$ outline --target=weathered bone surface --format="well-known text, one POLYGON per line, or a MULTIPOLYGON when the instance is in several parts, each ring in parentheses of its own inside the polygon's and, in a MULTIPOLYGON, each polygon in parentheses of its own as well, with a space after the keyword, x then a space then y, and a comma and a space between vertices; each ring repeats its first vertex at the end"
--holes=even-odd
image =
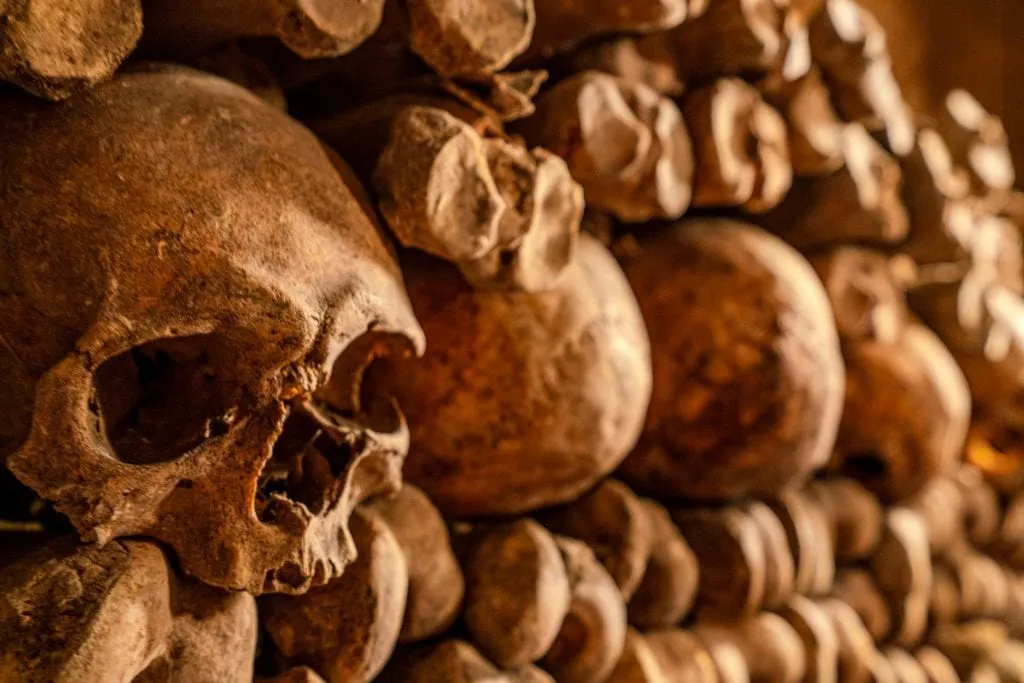
POLYGON ((503 0, 484 3, 461 0, 409 0, 407 4, 410 26, 409 44, 412 49, 441 76, 448 77, 486 75, 500 70, 526 49, 533 35, 536 19, 533 0, 503 0))
POLYGON ((713 653, 723 645, 730 646, 738 650, 748 667, 750 679, 753 683, 798 683, 806 678, 806 654, 803 642, 793 626, 779 615, 766 612, 729 625, 709 623, 705 624, 697 623, 694 627, 694 632, 713 653))
POLYGON ((230 42, 218 46, 196 58, 192 65, 205 72, 219 76, 239 85, 257 95, 282 112, 288 112, 288 105, 285 93, 272 69, 265 61, 236 42, 230 42))
POLYGON ((807 263, 781 241, 750 226, 729 221, 695 220, 640 236, 635 252, 622 263, 636 294, 653 343, 654 391, 642 441, 621 468, 622 476, 640 492, 670 498, 718 499, 754 492, 771 493, 822 466, 831 453, 841 409, 844 376, 835 325, 823 286, 807 263))
POLYGON ((806 680, 827 683, 836 683, 839 669, 840 639, 833 622, 828 613, 813 602, 802 596, 794 596, 786 607, 778 613, 794 628, 803 643, 806 656, 806 680))
POLYGON ((823 82, 819 70, 812 68, 798 78, 770 87, 761 86, 765 100, 777 109, 786 122, 789 138, 789 153, 794 174, 798 176, 815 176, 832 174, 843 166, 843 124, 831 103, 827 87, 823 82))
POLYGON ((623 651, 627 627, 626 609, 623 598, 614 580, 585 543, 559 536, 556 541, 562 556, 569 582, 570 598, 568 611, 556 638, 539 664, 562 683, 595 683, 606 680, 616 665, 623 651))
POLYGON ((404 477, 424 490, 443 513, 455 516, 516 514, 572 500, 617 466, 637 439, 650 391, 651 374, 648 338, 633 294, 614 259, 593 238, 583 235, 575 259, 553 290, 545 292, 491 292, 472 289, 455 268, 410 252, 403 262, 414 306, 432 343, 424 360, 382 359, 368 370, 368 386, 397 398, 409 420, 414 446, 406 463, 404 477))
MULTIPOLYGON (((646 637, 638 631, 630 627, 627 631, 623 651, 614 669, 609 676, 607 680, 619 683, 665 683, 668 679, 660 664, 656 653, 648 643, 646 637)), ((681 673, 678 668, 674 670, 677 676, 681 673)))
POLYGON ((380 26, 385 0, 259 0, 255 2, 240 0, 200 0, 190 3, 189 10, 184 12, 174 0, 144 0, 145 24, 142 47, 147 52, 159 57, 186 58, 195 56, 219 44, 240 38, 259 37, 276 37, 295 53, 306 59, 332 57, 348 54, 373 34, 380 26))
POLYGON ((968 173, 973 193, 988 199, 998 206, 1007 200, 1016 178, 1005 129, 1000 119, 988 111, 966 91, 958 89, 948 94, 936 123, 938 132, 949 147, 956 165, 968 173))
POLYGON ((0 569, 0 679, 7 681, 95 681, 156 680, 185 683, 246 683, 252 680, 257 631, 256 606, 253 598, 245 593, 227 593, 175 575, 158 546, 140 541, 114 541, 102 547, 78 545, 75 540, 67 537, 40 547, 0 569))
POLYGON ((407 483, 396 496, 390 499, 379 498, 369 503, 369 508, 384 521, 393 533, 402 551, 408 573, 408 590, 403 621, 399 638, 404 642, 421 640, 439 635, 446 631, 457 618, 464 594, 465 581, 452 549, 448 530, 440 514, 423 492, 407 483))
POLYGON ((846 401, 831 467, 861 479, 872 491, 888 500, 899 500, 916 494, 931 478, 950 470, 963 448, 971 412, 970 395, 967 382, 951 354, 932 332, 918 323, 906 323, 908 316, 902 294, 891 275, 886 257, 866 249, 842 248, 814 262, 831 298, 841 336, 846 367, 846 401))
POLYGON ((670 32, 677 67, 687 82, 700 81, 725 76, 764 74, 772 69, 785 58, 787 43, 783 28, 788 2, 784 0, 717 0, 708 4, 708 10, 701 16, 685 23, 670 32))
POLYGON ((687 94, 682 106, 682 111, 694 142, 695 161, 693 203, 694 207, 742 207, 749 212, 760 213, 773 208, 782 201, 793 181, 785 122, 781 115, 765 102, 757 90, 743 81, 734 78, 720 80, 713 84, 687 94))
POLYGON ((33 417, 22 407, 4 412, 4 433, 21 447, 8 458, 9 469, 70 518, 84 537, 100 541, 141 534, 172 546, 186 571, 213 585, 260 592, 298 592, 338 576, 354 555, 346 524, 349 513, 363 498, 398 489, 409 434, 392 400, 360 391, 360 372, 382 353, 419 351, 424 344, 395 263, 376 227, 338 171, 347 172, 305 129, 239 87, 220 79, 173 66, 130 73, 61 105, 44 109, 15 99, 1 105, 0 145, 5 151, 0 196, 5 218, 0 232, 5 290, 19 292, 3 302, 7 342, 0 355, 16 354, 21 371, 8 381, 4 404, 34 406, 33 417))
POLYGON ((669 628, 682 621, 693 607, 699 583, 700 569, 696 555, 672 520, 667 510, 653 500, 645 499, 641 501, 647 517, 651 536, 650 551, 642 577, 635 591, 628 600, 628 616, 630 624, 643 629, 669 628))
POLYGON ((675 65, 670 43, 666 34, 655 33, 641 36, 626 36, 604 40, 585 46, 555 63, 555 68, 561 66, 572 72, 600 71, 614 76, 627 82, 643 84, 661 94, 675 97, 683 94, 684 86, 675 65))
POLYGON ((81 2, 74 0, 5 0, 0 9, 0 81, 9 81, 37 96, 53 100, 61 100, 94 86, 110 77, 134 48, 142 32, 142 12, 138 0, 99 0, 91 2, 81 2))
POLYGON ((397 642, 405 610, 409 576, 403 549, 385 521, 367 508, 359 508, 351 515, 350 528, 358 555, 340 577, 300 595, 269 595, 260 599, 261 622, 280 653, 290 661, 309 665, 330 683, 367 683, 373 680, 387 662, 397 642))
POLYGON ((654 544, 652 523, 642 501, 626 486, 620 482, 608 479, 572 503, 541 512, 537 518, 553 532, 581 540, 589 546, 610 574, 626 601, 632 597, 644 575, 654 544))
POLYGON ((810 45, 814 59, 820 65, 832 92, 837 108, 847 120, 861 122, 870 129, 884 133, 888 149, 900 157, 913 149, 915 127, 912 114, 893 75, 885 33, 874 16, 854 0, 826 0, 809 24, 810 45))
POLYGON ((586 3, 580 3, 573 0, 533 0, 536 7, 537 23, 533 39, 523 59, 531 62, 539 58, 545 58, 569 50, 594 38, 606 35, 644 33, 665 30, 678 25, 685 20, 692 11, 689 6, 693 0, 596 0, 586 3))
POLYGON ((754 614, 763 604, 767 583, 765 547, 759 530, 753 521, 740 510, 732 507, 719 509, 677 510, 672 517, 688 540, 702 569, 695 604, 698 618, 730 622, 754 614))
POLYGON ((908 236, 909 220, 901 199, 902 175, 899 164, 873 139, 864 127, 858 124, 849 124, 844 128, 842 136, 843 167, 828 176, 797 178, 784 201, 771 212, 758 218, 758 222, 783 238, 798 249, 809 250, 849 243, 884 245, 898 244, 908 236))
POLYGON ((494 121, 451 99, 423 96, 396 96, 313 123, 318 133, 345 157, 356 159, 355 169, 377 192, 381 212, 400 243, 457 264, 469 281, 481 287, 535 290, 550 289, 574 257, 583 206, 583 195, 561 158, 541 148, 531 149, 498 135, 494 121))
POLYGON ((514 128, 531 143, 548 149, 566 160, 572 177, 583 186, 588 205, 608 211, 623 221, 642 222, 654 218, 679 218, 689 206, 692 193, 694 165, 691 141, 678 108, 674 103, 643 84, 595 71, 585 71, 563 81, 541 96, 537 103, 537 112, 514 128))
POLYGON ((502 672, 470 644, 459 639, 448 639, 397 652, 377 680, 383 683, 553 683, 553 679, 534 667, 524 667, 518 670, 502 672))
MULTIPOLYGON (((686 682, 691 681, 720 681, 715 661, 705 645, 692 632, 679 629, 665 629, 644 634, 642 642, 653 656, 658 669, 665 677, 661 679, 652 677, 652 681, 686 682)), ((651 670, 645 666, 644 671, 651 670)))
POLYGON ((498 665, 507 668, 521 667, 537 661, 552 647, 571 606, 571 586, 559 546, 550 533, 531 520, 522 519, 507 525, 469 531, 469 537, 456 543, 463 546, 460 552, 466 583, 464 620, 474 643, 498 665))

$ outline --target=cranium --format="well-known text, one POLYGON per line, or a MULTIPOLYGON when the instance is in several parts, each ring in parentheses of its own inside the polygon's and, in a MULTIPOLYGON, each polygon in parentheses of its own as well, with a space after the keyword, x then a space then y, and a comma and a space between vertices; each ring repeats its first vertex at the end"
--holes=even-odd
POLYGON ((339 575, 355 553, 346 526, 350 511, 364 498, 398 488, 408 437, 403 418, 389 400, 373 399, 360 388, 362 371, 380 354, 421 350, 424 338, 409 305, 398 269, 377 229, 345 180, 345 167, 329 157, 313 135, 248 92, 220 79, 182 68, 160 67, 130 73, 68 103, 45 108, 23 101, 0 102, 0 146, 6 153, 0 176, 0 305, 0 367, 16 369, 5 408, 22 401, 35 411, 12 409, 0 449, 13 473, 68 516, 85 538, 99 541, 144 534, 174 548, 184 569, 209 584, 252 592, 299 592, 339 575))
POLYGON ((842 247, 816 259, 814 263, 830 297, 842 345, 846 371, 845 404, 831 467, 853 475, 885 500, 899 500, 917 493, 928 481, 951 467, 962 450, 970 416, 970 395, 965 378, 950 353, 937 336, 921 324, 910 320, 903 292, 895 282, 888 256, 868 249, 842 247))

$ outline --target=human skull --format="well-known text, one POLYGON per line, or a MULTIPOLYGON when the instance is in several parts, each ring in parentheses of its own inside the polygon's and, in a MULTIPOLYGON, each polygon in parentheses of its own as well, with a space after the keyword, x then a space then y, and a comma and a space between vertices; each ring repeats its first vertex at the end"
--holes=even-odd
POLYGON ((339 575, 355 553, 346 520, 362 499, 398 488, 409 434, 393 402, 361 391, 361 373, 378 355, 421 351, 424 338, 410 307, 397 265, 344 173, 311 133, 243 89, 217 78, 180 67, 153 67, 127 74, 79 98, 51 108, 13 100, 0 103, 0 145, 6 152, 0 175, 0 280, 0 366, 14 368, 0 447, 11 471, 70 518, 84 538, 99 541, 138 534, 153 537, 175 549, 184 570, 210 584, 253 592, 300 592, 339 575), (17 404, 35 405, 31 416, 17 404))
POLYGON ((962 450, 971 414, 971 397, 967 382, 953 357, 935 334, 908 316, 905 298, 892 273, 889 257, 879 252, 854 247, 842 247, 817 258, 813 263, 829 294, 840 337, 846 369, 846 386, 844 408, 830 468, 854 476, 888 502, 913 496, 931 479, 952 467, 962 450))

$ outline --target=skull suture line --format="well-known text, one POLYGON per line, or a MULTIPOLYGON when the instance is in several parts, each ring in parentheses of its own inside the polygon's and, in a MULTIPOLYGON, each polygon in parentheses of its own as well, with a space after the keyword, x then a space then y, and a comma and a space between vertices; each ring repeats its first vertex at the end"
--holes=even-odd
POLYGON ((0 147, 6 151, 0 177, 0 367, 16 368, 1 408, 9 408, 0 450, 12 472, 67 515, 87 540, 149 535, 173 547, 186 571, 213 585, 260 592, 300 592, 339 575, 355 552, 346 526, 350 510, 365 498, 398 489, 409 436, 403 418, 391 400, 364 394, 361 372, 381 354, 420 352, 424 343, 395 262, 377 228, 343 178, 346 172, 308 131, 242 89, 214 77, 181 68, 155 67, 128 74, 60 106, 43 106, 18 99, 0 103, 0 147), (34 405, 31 417, 18 404, 34 405))

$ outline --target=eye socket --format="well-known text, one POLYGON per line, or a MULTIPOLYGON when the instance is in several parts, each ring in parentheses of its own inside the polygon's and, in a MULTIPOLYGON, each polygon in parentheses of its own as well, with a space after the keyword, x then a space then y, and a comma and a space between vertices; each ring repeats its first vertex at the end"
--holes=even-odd
POLYGON ((220 335, 212 334, 161 340, 141 345, 104 362, 95 374, 90 409, 96 417, 96 429, 107 438, 116 457, 123 462, 136 465, 155 464, 176 460, 209 439, 226 433, 235 419, 244 393, 234 378, 238 374, 231 369, 237 364, 220 335))

